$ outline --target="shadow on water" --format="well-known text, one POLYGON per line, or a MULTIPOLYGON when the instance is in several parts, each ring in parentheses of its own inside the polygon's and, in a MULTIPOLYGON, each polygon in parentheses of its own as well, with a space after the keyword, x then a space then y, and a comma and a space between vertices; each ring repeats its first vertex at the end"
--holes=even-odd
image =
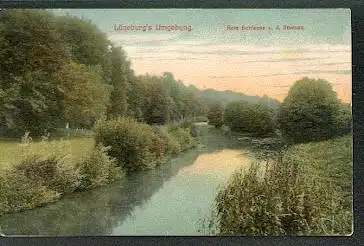
POLYGON ((71 194, 56 203, 50 204, 44 207, 18 213, 5 215, 0 218, 0 225, 4 234, 9 235, 108 235, 114 227, 120 224, 127 216, 131 214, 134 208, 143 204, 155 193, 161 188, 166 181, 177 174, 180 169, 193 164, 198 155, 195 150, 191 150, 180 155, 165 165, 160 166, 155 169, 128 176, 121 182, 105 187, 84 192, 71 194))
POLYGON ((152 170, 133 174, 126 177, 121 181, 115 184, 85 192, 70 194, 55 203, 39 208, 14 214, 4 215, 0 217, 0 225, 3 233, 7 235, 47 235, 52 236, 56 235, 60 236, 65 235, 110 235, 115 227, 120 226, 133 212, 136 208, 144 205, 156 192, 162 188, 166 181, 175 176, 183 168, 192 165, 200 154, 217 152, 226 149, 242 149, 242 144, 222 134, 221 131, 207 126, 198 126, 200 144, 196 149, 190 150, 179 155, 168 163, 160 166, 152 170))

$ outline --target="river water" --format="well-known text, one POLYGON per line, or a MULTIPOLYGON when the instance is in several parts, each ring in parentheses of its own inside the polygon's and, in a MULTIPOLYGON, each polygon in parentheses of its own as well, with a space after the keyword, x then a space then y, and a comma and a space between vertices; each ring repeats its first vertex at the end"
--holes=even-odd
POLYGON ((233 143, 230 139, 211 127, 205 126, 199 126, 201 144, 195 149, 182 153, 168 163, 151 170, 128 176, 121 181, 115 184, 85 192, 71 194, 57 202, 43 207, 14 214, 10 214, 0 217, 0 225, 3 233, 10 235, 68 236, 75 235, 201 235, 199 221, 209 214, 214 199, 219 188, 226 183, 232 173, 239 168, 247 168, 249 164, 248 156, 237 143, 233 143))

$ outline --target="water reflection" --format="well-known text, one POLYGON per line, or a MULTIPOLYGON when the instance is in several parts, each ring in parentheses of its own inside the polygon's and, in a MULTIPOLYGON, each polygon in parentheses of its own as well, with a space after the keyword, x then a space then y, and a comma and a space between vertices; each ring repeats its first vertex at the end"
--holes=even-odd
POLYGON ((53 204, 50 204, 45 207, 14 214, 10 214, 0 217, 0 224, 3 232, 7 235, 109 235, 114 227, 118 226, 127 216, 131 214, 133 209, 143 204, 156 192, 164 185, 162 184, 175 175, 183 167, 193 164, 198 154, 196 151, 190 151, 182 154, 179 158, 171 160, 170 164, 164 165, 149 171, 129 176, 124 180, 117 184, 85 192, 72 194, 53 204))
POLYGON ((201 126, 199 128, 201 143, 199 147, 184 153, 173 159, 167 164, 152 170, 127 176, 123 181, 113 185, 85 192, 72 194, 57 202, 44 207, 15 214, 11 214, 0 217, 0 225, 4 233, 8 235, 46 235, 50 236, 75 235, 198 235, 195 225, 197 220, 209 211, 211 203, 215 196, 217 187, 224 183, 235 169, 242 164, 248 162, 247 155, 241 152, 241 144, 221 134, 221 132, 211 127, 201 126))

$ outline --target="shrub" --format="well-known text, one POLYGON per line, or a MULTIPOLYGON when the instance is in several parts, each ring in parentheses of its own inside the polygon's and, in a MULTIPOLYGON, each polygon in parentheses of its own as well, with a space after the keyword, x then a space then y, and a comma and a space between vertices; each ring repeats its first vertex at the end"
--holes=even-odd
POLYGON ((215 104, 210 107, 210 108, 207 116, 209 124, 215 126, 216 128, 220 128, 223 124, 223 120, 224 108, 221 104, 215 104))
POLYGON ((2 214, 21 211, 23 210, 30 209, 55 201, 59 198, 60 194, 55 191, 49 189, 45 186, 38 182, 34 180, 30 180, 23 172, 17 169, 11 168, 13 169, 8 169, 0 173, 0 185, 1 189, 0 196, 0 215, 2 214))
POLYGON ((57 159, 57 157, 51 157, 45 159, 39 156, 30 156, 19 164, 15 166, 16 171, 23 173, 30 181, 38 183, 44 186, 61 194, 74 192, 78 188, 80 180, 80 176, 78 172, 71 166, 64 163, 61 159, 57 159))
POLYGON ((42 141, 37 143, 33 143, 27 132, 22 139, 22 145, 20 162, 15 165, 15 169, 20 172, 21 172, 30 180, 45 186, 49 189, 56 191, 61 194, 66 193, 70 193, 77 189, 79 185, 80 176, 77 170, 75 170, 70 160, 71 154, 70 156, 71 150, 69 141, 42 141))
POLYGON ((81 190, 87 190, 96 187, 111 183, 119 179, 123 176, 123 172, 121 168, 117 164, 115 158, 112 158, 107 155, 107 151, 111 148, 98 144, 94 149, 90 156, 80 163, 75 166, 79 171, 81 175, 81 180, 79 188, 81 190))
POLYGON ((189 128, 177 128, 169 131, 169 133, 174 140, 181 146, 181 151, 194 147, 197 143, 195 138, 191 135, 191 132, 189 128))
POLYGON ((178 124, 171 124, 167 126, 151 126, 143 123, 139 123, 135 120, 130 118, 124 118, 120 117, 109 120, 98 121, 95 128, 95 138, 96 142, 111 147, 108 152, 112 157, 116 158, 119 165, 128 172, 151 168, 159 164, 164 163, 168 160, 168 155, 173 154, 192 147, 197 143, 191 135, 189 128, 183 128, 178 124))
POLYGON ((155 138, 155 134, 149 125, 136 122, 136 120, 129 118, 124 118, 120 117, 114 119, 105 121, 105 120, 97 122, 95 130, 95 140, 97 144, 100 143, 106 146, 110 146, 111 148, 108 152, 112 157, 116 158, 119 165, 128 172, 150 168, 156 165, 156 154, 152 152, 153 146, 153 141, 155 138))

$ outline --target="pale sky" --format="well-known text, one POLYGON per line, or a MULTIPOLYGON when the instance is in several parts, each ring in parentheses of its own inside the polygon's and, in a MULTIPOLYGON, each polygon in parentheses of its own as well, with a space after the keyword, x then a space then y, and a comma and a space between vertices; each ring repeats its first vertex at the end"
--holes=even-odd
POLYGON ((147 73, 159 75, 166 71, 174 73, 175 78, 182 80, 186 84, 193 84, 199 88, 213 88, 217 90, 230 90, 240 92, 249 95, 267 95, 282 101, 287 94, 290 86, 297 80, 304 77, 327 79, 333 86, 340 99, 351 102, 351 20, 349 9, 198 9, 76 9, 68 10, 54 10, 58 15, 67 13, 90 20, 102 30, 114 44, 122 46, 131 60, 133 68, 137 75, 147 73), (152 25, 153 31, 121 31, 114 30, 114 25, 152 25), (192 31, 158 31, 154 29, 156 24, 167 25, 188 25, 192 26, 192 31), (240 25, 270 26, 273 30, 226 30, 227 25, 240 25), (283 25, 303 26, 304 30, 283 30, 283 25), (278 24, 281 30, 275 30, 278 24))

